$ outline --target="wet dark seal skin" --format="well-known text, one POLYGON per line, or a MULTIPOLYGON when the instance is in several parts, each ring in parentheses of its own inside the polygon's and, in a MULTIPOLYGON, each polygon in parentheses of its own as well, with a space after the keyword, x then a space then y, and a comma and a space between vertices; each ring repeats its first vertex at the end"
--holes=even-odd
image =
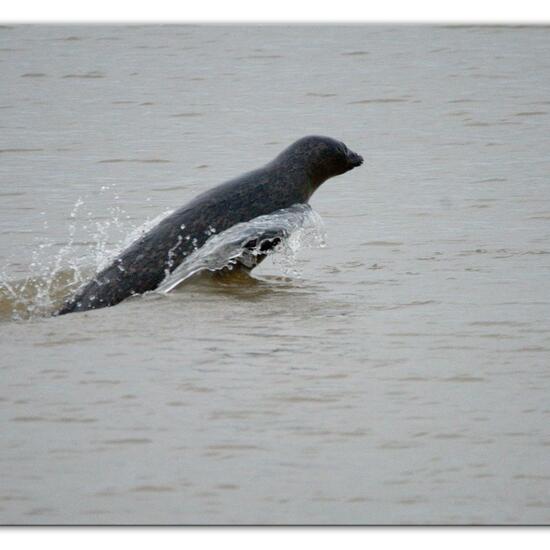
MULTIPOLYGON (((307 136, 296 141, 265 166, 230 180, 200 195, 164 219, 120 254, 111 265, 99 273, 76 293, 55 315, 82 311, 115 305, 130 296, 153 290, 192 252, 204 244, 214 229, 217 234, 236 224, 300 203, 307 203, 314 192, 327 179, 344 173, 362 164, 363 160, 361 156, 349 150, 342 142, 324 136, 307 136)), ((247 248, 254 247, 253 242, 247 248)))

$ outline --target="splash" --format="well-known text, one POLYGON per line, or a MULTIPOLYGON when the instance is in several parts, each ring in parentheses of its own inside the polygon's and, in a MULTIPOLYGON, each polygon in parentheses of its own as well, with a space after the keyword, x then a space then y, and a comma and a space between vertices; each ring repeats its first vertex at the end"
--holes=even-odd
MULTIPOLYGON (((48 316, 95 273, 109 265, 119 253, 148 231, 172 211, 168 211, 133 228, 126 212, 116 204, 111 209, 107 220, 94 220, 91 213, 84 210, 85 202, 80 198, 75 204, 69 217, 68 237, 66 243, 42 242, 33 250, 28 275, 18 280, 13 280, 4 272, 0 272, 0 319, 20 320, 48 316), (76 235, 84 233, 92 237, 84 243, 76 240, 76 235)), ((207 242, 187 258, 162 282, 157 291, 163 293, 169 292, 194 275, 202 271, 232 270, 238 263, 252 268, 257 261, 258 251, 263 241, 278 236, 281 242, 268 253, 273 255, 274 261, 286 275, 299 276, 296 264, 298 250, 303 247, 323 247, 325 243, 324 227, 320 216, 308 205, 297 205, 236 225, 218 235, 213 231, 207 242), (259 241, 259 246, 251 250, 244 245, 255 239, 259 241)))
POLYGON ((298 250, 303 247, 325 247, 325 232, 321 217, 308 205, 298 204, 289 208, 280 210, 268 215, 258 217, 248 222, 238 224, 219 234, 213 234, 202 247, 196 250, 188 257, 159 285, 157 292, 168 293, 189 278, 203 271, 220 271, 226 269, 234 269, 237 263, 250 268, 255 266, 263 243, 278 237, 280 243, 267 253, 273 254, 285 274, 297 276, 296 259, 298 250), (245 244, 256 240, 255 248, 251 250, 245 244))
POLYGON ((59 307, 65 299, 84 283, 96 272, 104 268, 125 248, 169 214, 170 210, 138 226, 132 226, 129 216, 123 208, 117 204, 118 196, 111 185, 100 188, 101 193, 110 192, 107 202, 114 203, 108 210, 107 219, 94 219, 93 213, 85 208, 87 202, 79 197, 69 214, 67 239, 62 243, 44 239, 48 229, 48 221, 44 222, 42 234, 32 250, 28 271, 23 277, 16 279, 9 272, 10 265, 16 262, 8 260, 0 271, 0 320, 23 320, 46 316, 59 307), (77 239, 77 235, 86 235, 87 239, 83 242, 77 239))

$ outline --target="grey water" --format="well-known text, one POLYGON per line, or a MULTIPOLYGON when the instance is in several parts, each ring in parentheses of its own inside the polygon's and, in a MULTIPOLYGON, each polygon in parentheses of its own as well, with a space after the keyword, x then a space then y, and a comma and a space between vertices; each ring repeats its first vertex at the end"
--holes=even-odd
POLYGON ((203 26, 199 25, 91 26, 4 25, 0 29, 0 277, 3 284, 0 294, 0 523, 384 524, 389 523, 550 523, 550 28, 522 26, 203 26), (193 279, 169 293, 133 298, 115 307, 51 319, 42 313, 54 286, 67 290, 102 264, 112 251, 160 216, 224 180, 264 164, 295 139, 313 133, 337 137, 366 158, 362 167, 325 183, 310 201, 324 223, 326 247, 301 247, 286 267, 283 254, 273 254, 246 279, 193 279))

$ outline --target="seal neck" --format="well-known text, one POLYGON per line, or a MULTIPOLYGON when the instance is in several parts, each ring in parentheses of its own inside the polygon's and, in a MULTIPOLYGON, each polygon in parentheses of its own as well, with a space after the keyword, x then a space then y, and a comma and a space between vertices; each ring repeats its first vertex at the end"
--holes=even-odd
POLYGON ((331 175, 327 173, 318 166, 310 162, 305 162, 303 157, 296 154, 292 149, 287 149, 280 154, 267 165, 280 171, 282 178, 293 183, 296 193, 301 196, 306 203, 313 194, 331 175))

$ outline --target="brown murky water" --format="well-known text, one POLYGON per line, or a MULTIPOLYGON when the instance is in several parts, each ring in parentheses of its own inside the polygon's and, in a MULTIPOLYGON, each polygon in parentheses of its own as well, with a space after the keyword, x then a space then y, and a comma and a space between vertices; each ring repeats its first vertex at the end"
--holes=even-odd
MULTIPOLYGON (((327 248, 299 250, 295 266, 302 276, 289 275, 273 258, 254 272, 257 281, 200 279, 168 295, 132 299, 114 308, 56 318, 10 319, 14 299, 3 289, 0 328, 1 416, 0 521, 6 523, 550 523, 550 150, 550 30, 546 28, 360 26, 355 27, 17 26, 0 29, 0 259, 4 282, 15 283, 38 273, 68 284, 74 260, 92 270, 107 248, 125 239, 135 228, 225 179, 266 162, 291 141, 305 134, 320 133, 340 138, 366 158, 365 166, 323 185, 311 202, 326 224, 327 248)), ((29 286, 25 304, 41 306, 29 286)))

